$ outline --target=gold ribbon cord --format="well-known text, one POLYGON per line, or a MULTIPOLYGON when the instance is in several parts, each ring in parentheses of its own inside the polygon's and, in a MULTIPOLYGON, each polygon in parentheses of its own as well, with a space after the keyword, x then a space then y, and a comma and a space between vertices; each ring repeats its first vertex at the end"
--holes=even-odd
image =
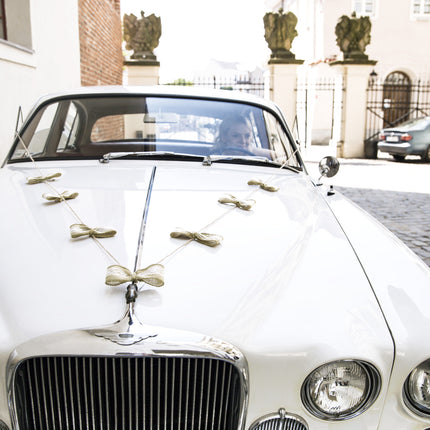
POLYGON ((60 194, 54 195, 56 194, 43 193, 42 197, 49 201, 57 203, 60 202, 67 200, 74 199, 80 194, 76 192, 65 191, 60 194))
POLYGON ((107 268, 107 272, 105 280, 105 283, 110 286, 117 286, 127 282, 137 283, 138 282, 142 282, 155 287, 162 287, 164 284, 164 266, 160 264, 153 264, 143 269, 140 269, 135 272, 132 272, 124 266, 118 265, 112 265, 107 268))
POLYGON ((34 177, 27 177, 27 184, 36 184, 41 183, 47 181, 52 181, 52 180, 61 176, 61 173, 58 172, 50 175, 34 177))
POLYGON ((279 187, 269 185, 260 180, 250 180, 249 182, 248 180, 248 185, 257 185, 261 188, 266 191, 273 192, 279 191, 279 187))
POLYGON ((91 228, 83 224, 74 224, 70 226, 71 238, 77 238, 85 236, 97 238, 106 238, 113 237, 117 233, 116 230, 105 228, 91 228))
POLYGON ((249 211, 256 202, 252 199, 242 200, 237 199, 236 197, 230 194, 228 194, 218 199, 218 202, 224 204, 233 204, 240 209, 249 211))
POLYGON ((200 243, 211 247, 215 247, 219 245, 223 239, 223 237, 219 235, 215 234, 195 232, 192 232, 184 230, 179 230, 171 233, 169 237, 188 240, 194 240, 200 243))

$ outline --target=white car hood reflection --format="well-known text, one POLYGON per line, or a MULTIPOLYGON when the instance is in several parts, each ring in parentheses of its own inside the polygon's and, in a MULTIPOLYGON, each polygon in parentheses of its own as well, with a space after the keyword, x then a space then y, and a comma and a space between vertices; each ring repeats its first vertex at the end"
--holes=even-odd
MULTIPOLYGON (((151 174, 156 169, 148 209, 140 264, 141 268, 160 261, 165 267, 165 285, 159 289, 142 284, 136 306, 138 318, 146 324, 192 331, 220 338, 232 343, 250 354, 309 355, 318 352, 322 363, 327 358, 368 357, 371 349, 392 354, 390 336, 373 292, 351 246, 330 210, 306 175, 289 171, 218 163, 208 167, 193 162, 173 163, 145 161, 114 160, 104 166, 96 161, 51 163, 43 163, 43 172, 61 171, 63 177, 52 183, 58 191, 78 191, 79 197, 68 203, 84 222, 91 227, 111 227, 119 231, 114 238, 101 239, 101 243, 119 263, 133 271, 151 174), (193 231, 203 230, 223 236, 222 245, 212 249, 194 241, 186 246, 184 241, 170 238, 170 233, 178 228, 193 231), (257 201, 252 210, 247 212, 217 203, 225 193, 257 201), (247 185, 248 180, 258 178, 280 187, 278 192, 272 193, 247 185)), ((68 226, 78 221, 65 204, 46 203, 40 195, 50 190, 45 184, 27 185, 24 178, 40 174, 29 164, 15 164, 1 171, 10 185, 2 193, 1 249, 3 257, 1 268, 2 290, 0 343, 9 347, 10 339, 24 341, 39 335, 71 329, 102 326, 118 320, 124 314, 126 285, 111 288, 104 283, 107 267, 116 262, 91 239, 71 240, 68 226)))

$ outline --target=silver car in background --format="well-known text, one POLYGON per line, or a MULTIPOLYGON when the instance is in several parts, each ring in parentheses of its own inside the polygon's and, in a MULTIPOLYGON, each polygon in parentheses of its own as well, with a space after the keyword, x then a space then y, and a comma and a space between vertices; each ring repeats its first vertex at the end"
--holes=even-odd
POLYGON ((404 122, 395 127, 383 129, 380 135, 380 140, 377 146, 379 151, 389 153, 397 161, 403 161, 407 155, 419 155, 423 161, 430 162, 430 117, 421 117, 404 122))

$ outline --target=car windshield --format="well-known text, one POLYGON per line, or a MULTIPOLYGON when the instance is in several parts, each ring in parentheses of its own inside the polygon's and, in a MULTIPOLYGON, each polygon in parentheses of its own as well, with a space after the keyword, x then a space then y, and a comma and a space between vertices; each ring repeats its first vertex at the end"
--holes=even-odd
POLYGON ((236 102, 191 98, 128 96, 86 96, 82 97, 57 99, 51 103, 46 103, 33 113, 29 121, 24 125, 9 161, 28 160, 28 151, 34 159, 60 159, 101 157, 108 153, 135 153, 153 155, 171 154, 187 155, 191 157, 224 156, 234 158, 264 158, 277 163, 300 168, 300 162, 297 158, 287 132, 278 118, 271 112, 254 105, 236 102))

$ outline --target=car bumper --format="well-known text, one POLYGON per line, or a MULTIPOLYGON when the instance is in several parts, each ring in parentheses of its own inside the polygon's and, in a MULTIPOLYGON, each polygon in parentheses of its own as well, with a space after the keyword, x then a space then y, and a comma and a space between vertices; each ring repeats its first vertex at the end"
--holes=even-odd
POLYGON ((413 153, 413 148, 410 143, 406 142, 402 143, 392 143, 378 142, 377 146, 379 151, 388 153, 393 154, 405 155, 409 155, 413 153))

